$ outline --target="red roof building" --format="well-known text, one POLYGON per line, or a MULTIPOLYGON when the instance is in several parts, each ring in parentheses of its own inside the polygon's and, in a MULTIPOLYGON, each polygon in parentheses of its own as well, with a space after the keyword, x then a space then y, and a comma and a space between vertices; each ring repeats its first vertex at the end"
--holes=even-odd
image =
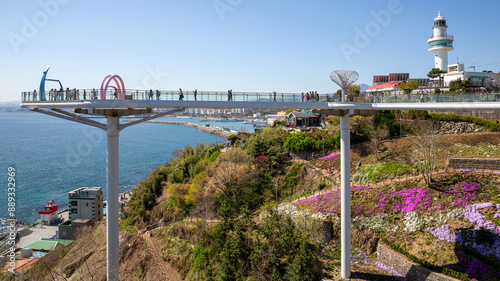
POLYGON ((399 84, 403 82, 404 81, 397 81, 393 82, 390 82, 382 83, 374 85, 368 87, 366 92, 379 92, 392 91, 397 89, 399 84))
POLYGON ((57 218, 58 212, 57 214, 58 209, 58 205, 52 200, 50 200, 43 210, 40 210, 39 213, 41 221, 45 224, 52 224, 57 222, 57 218))

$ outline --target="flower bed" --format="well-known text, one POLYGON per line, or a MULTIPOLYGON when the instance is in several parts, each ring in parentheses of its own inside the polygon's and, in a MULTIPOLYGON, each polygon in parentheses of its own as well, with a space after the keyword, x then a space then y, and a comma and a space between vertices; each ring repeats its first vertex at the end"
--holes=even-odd
POLYGON ((332 154, 327 156, 320 158, 313 163, 318 167, 318 168, 326 170, 328 173, 332 173, 340 170, 340 165, 339 154, 332 154))
MULTIPOLYGON (((405 188, 399 185, 376 188, 369 186, 351 186, 353 223, 365 229, 382 233, 388 241, 417 256, 425 265, 440 268, 442 273, 451 269, 467 274, 478 280, 500 280, 500 273, 494 270, 500 262, 500 228, 495 223, 500 217, 500 204, 485 203, 497 194, 491 183, 496 176, 490 175, 479 176, 466 174, 462 175, 455 175, 446 178, 438 178, 442 191, 417 187, 405 188), (480 270, 473 270, 473 265, 479 265, 480 270), (473 225, 475 229, 468 229, 469 225, 473 225), (487 274, 482 273, 484 269, 489 270, 487 274), (490 208, 487 212, 479 210, 490 208), (463 229, 458 232, 453 229, 463 229), (492 212, 491 207, 497 208, 492 212), (441 241, 436 241, 433 236, 441 241)), ((338 218, 340 214, 340 190, 298 201, 292 204, 300 210, 305 209, 311 212, 338 218)))

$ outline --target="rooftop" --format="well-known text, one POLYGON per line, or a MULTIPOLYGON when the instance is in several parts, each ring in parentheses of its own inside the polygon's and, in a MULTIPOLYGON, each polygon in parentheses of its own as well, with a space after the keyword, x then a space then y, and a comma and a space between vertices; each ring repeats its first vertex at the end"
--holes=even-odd
POLYGON ((35 250, 39 250, 50 251, 56 249, 57 247, 64 246, 71 244, 74 240, 53 239, 44 238, 40 238, 40 239, 26 246, 25 248, 31 248, 35 250))

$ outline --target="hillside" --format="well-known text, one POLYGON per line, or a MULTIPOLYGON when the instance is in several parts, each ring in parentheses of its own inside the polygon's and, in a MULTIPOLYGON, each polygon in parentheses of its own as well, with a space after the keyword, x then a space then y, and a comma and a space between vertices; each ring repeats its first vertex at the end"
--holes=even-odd
MULTIPOLYGON (((80 232, 81 237, 71 244, 67 246, 59 248, 47 254, 30 269, 27 274, 14 280, 66 280, 70 281, 75 280, 106 280, 106 242, 105 223, 100 223, 92 227, 88 227, 80 232)), ((153 262, 153 258, 148 248, 144 239, 138 234, 133 234, 122 231, 120 235, 120 280, 163 280, 163 274, 153 262)), ((3 276, 6 281, 8 276, 3 276)))
MULTIPOLYGON (((177 151, 175 160, 156 169, 133 190, 132 198, 120 223, 120 229, 135 233, 121 232, 121 277, 142 280, 152 280, 163 273, 162 266, 145 261, 154 259, 147 247, 154 247, 167 267, 172 267, 183 280, 338 280, 340 267, 339 206, 339 158, 335 151, 338 146, 338 133, 335 128, 336 121, 333 117, 330 121, 332 129, 293 133, 269 128, 232 148, 202 144, 177 151), (146 241, 135 232, 159 221, 163 221, 168 225, 148 232, 152 237, 146 241)), ((500 187, 499 173, 449 172, 446 165, 447 158, 500 158, 500 140, 498 133, 480 132, 485 129, 480 124, 472 133, 441 135, 433 122, 415 112, 401 126, 402 131, 410 136, 400 139, 386 139, 399 130, 394 112, 383 112, 375 117, 355 118, 352 123, 353 145, 351 154, 353 239, 353 280, 397 280, 394 274, 377 260, 376 247, 381 241, 420 264, 465 280, 497 280, 500 256, 494 249, 500 249, 500 187)), ((105 258, 105 249, 99 237, 102 225, 76 243, 68 251, 53 256, 65 254, 57 266, 63 273, 73 271, 75 277, 86 273, 84 264, 105 258), (83 257, 71 262, 66 257, 83 257)))

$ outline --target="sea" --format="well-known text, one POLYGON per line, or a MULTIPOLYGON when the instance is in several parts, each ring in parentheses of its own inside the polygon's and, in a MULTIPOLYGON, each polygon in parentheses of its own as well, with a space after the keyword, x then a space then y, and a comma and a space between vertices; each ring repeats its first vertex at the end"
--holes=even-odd
MULTIPOLYGON (((0 218, 9 218, 9 197, 15 198, 15 211, 16 219, 25 222, 31 222, 39 218, 38 212, 52 199, 61 210, 68 207, 68 192, 80 187, 102 187, 105 194, 106 184, 106 133, 101 129, 54 117, 32 112, 0 112, 0 218), (9 167, 15 168, 15 174, 11 182, 15 182, 15 194, 8 194, 9 177, 8 172, 9 167)), ((129 191, 138 183, 146 178, 155 168, 172 159, 174 151, 189 145, 193 146, 197 143, 220 143, 227 140, 186 126, 148 123, 143 123, 126 128, 120 132, 119 149, 119 192, 129 191)), ((216 122, 203 120, 199 118, 157 118, 162 121, 189 122, 199 124, 210 124, 240 131, 253 132, 252 125, 235 122, 216 122)), ((93 119, 105 123, 104 118, 93 119)), ((124 123, 123 117, 120 123, 124 123)))

